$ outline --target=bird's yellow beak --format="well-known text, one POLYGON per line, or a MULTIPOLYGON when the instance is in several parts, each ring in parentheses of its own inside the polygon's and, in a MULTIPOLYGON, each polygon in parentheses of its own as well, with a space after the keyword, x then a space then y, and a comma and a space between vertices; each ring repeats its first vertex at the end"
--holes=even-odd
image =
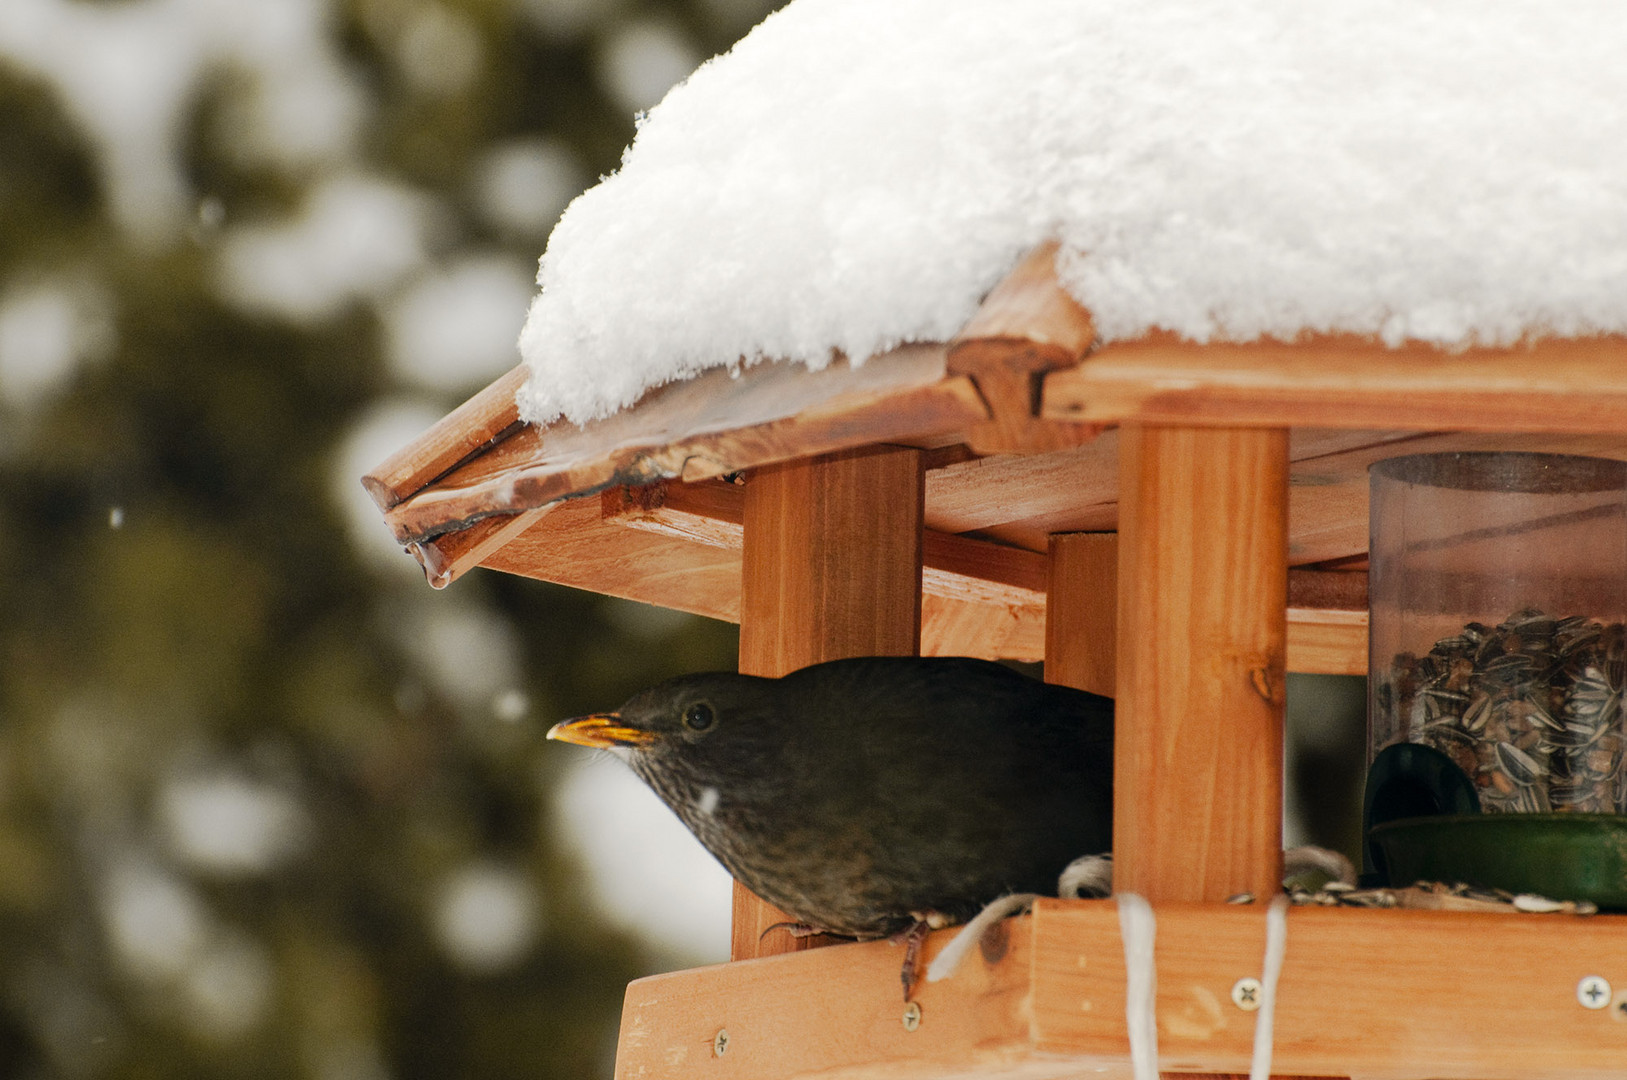
POLYGON ((601 713, 565 720, 553 726, 547 733, 546 738, 596 748, 610 748, 618 746, 643 746, 655 740, 655 733, 625 725, 619 713, 601 713))

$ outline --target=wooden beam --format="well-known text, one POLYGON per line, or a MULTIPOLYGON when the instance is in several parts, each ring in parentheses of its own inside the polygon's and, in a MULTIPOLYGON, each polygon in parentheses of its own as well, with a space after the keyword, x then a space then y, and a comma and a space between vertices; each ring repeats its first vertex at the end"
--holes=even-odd
MULTIPOLYGON (((488 568, 734 622, 740 618, 740 556, 744 491, 741 486, 710 482, 610 489, 599 499, 574 499, 526 518, 496 518, 421 546, 420 559, 454 577, 477 562, 488 568)), ((1038 662, 1045 656, 1047 556, 969 538, 925 531, 921 653, 1038 662)), ((1290 575, 1288 663, 1295 672, 1361 674, 1366 670, 1366 596, 1357 599, 1349 579, 1365 580, 1365 574, 1295 570, 1290 575)))
MULTIPOLYGON (((854 656, 913 656, 920 650, 923 480, 920 451, 900 448, 874 448, 755 470, 745 486, 741 583, 740 671, 776 677, 814 663, 854 656)), ((779 933, 763 938, 765 929, 788 918, 736 884, 731 958, 738 959, 793 949, 810 942, 779 933)))
POLYGON ((1077 364, 1094 340, 1095 330, 1090 314, 1059 285, 1054 266, 1057 245, 1050 242, 1032 251, 989 295, 949 348, 949 371, 971 376, 991 411, 991 419, 968 427, 967 442, 980 453, 1029 453, 1050 451, 1090 441, 1100 430, 1099 425, 1043 420, 1039 416, 1041 378, 1045 372, 1077 364))
POLYGON ((1232 426, 1239 424, 1500 432, 1627 432, 1627 338, 1618 336, 1547 340, 1506 348, 1474 348, 1450 352, 1414 342, 1393 349, 1369 338, 1313 336, 1292 343, 1274 342, 1195 344, 1164 334, 1102 346, 1077 367, 1048 373, 1044 381, 1042 415, 1057 420, 1099 423, 1160 423, 1232 426))
POLYGON ((1155 901, 1222 901, 1235 893, 1272 896, 1280 887, 1286 601, 1288 439, 1286 430, 1170 428, 1134 425, 1122 429, 1114 846, 1116 887, 1155 901))
MULTIPOLYGON (((974 950, 952 978, 918 988, 919 1025, 906 1030, 897 991, 898 949, 881 941, 645 978, 627 988, 617 1080, 750 1077, 754 1080, 913 1080, 990 1075, 1035 1079, 1087 1076, 1129 1077, 1123 949, 1116 909, 1111 902, 1041 900, 1033 917, 1008 921, 986 951, 974 950), (729 1033, 722 1057, 714 1051, 718 1031, 729 1033)), ((1627 917, 1304 908, 1289 911, 1286 953, 1274 1013, 1274 1073, 1453 1080, 1619 1080, 1627 1053, 1627 1016, 1619 1008, 1583 1009, 1575 997, 1580 979, 1592 974, 1627 988, 1627 917)), ((1238 1010, 1229 996, 1236 979, 1260 976, 1266 935, 1263 905, 1246 906, 1157 904, 1157 1013, 1162 1067, 1176 1073, 1248 1072, 1257 1013, 1238 1010)), ((955 930, 929 938, 925 954, 935 956, 955 930)))
POLYGON ((816 372, 797 364, 759 363, 733 376, 722 368, 651 390, 635 407, 583 426, 564 420, 544 428, 526 427, 388 510, 385 519, 402 543, 425 540, 494 514, 521 511, 621 484, 643 484, 664 478, 696 480, 784 461, 885 442, 923 446, 960 442, 958 431, 990 415, 970 377, 947 374, 945 346, 909 344, 855 365, 841 359, 816 372))
POLYGON ((1071 686, 1109 697, 1115 696, 1118 601, 1118 536, 1114 533, 1070 533, 1051 537, 1050 568, 1045 617, 1045 679, 1049 682, 1071 686))
POLYGON ((519 430, 520 425, 515 396, 529 375, 523 364, 509 371, 433 425, 428 431, 364 476, 361 482, 380 510, 389 510, 465 461, 519 430))
POLYGON ((598 499, 568 500, 487 556, 482 564, 488 568, 736 623, 740 622, 740 558, 739 553, 604 523, 598 499))

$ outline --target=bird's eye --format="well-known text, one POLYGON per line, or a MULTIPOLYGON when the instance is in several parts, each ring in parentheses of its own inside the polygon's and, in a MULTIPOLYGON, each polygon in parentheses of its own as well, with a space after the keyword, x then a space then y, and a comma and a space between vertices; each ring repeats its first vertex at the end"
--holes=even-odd
POLYGON ((712 707, 703 702, 697 702, 687 707, 683 715, 683 721, 686 727, 695 731, 704 731, 711 727, 715 720, 715 715, 712 707))

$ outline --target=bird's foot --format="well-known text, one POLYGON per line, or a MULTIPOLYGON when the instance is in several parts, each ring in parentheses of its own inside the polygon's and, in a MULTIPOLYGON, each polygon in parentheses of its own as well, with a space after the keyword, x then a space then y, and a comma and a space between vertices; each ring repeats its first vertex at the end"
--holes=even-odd
POLYGON ((890 938, 889 942, 905 944, 906 950, 900 974, 905 1004, 912 1000, 914 989, 920 978, 920 960, 922 947, 927 936, 934 928, 932 916, 941 921, 942 917, 933 912, 931 916, 925 917, 918 914, 911 925, 890 938))
POLYGON ((829 933, 820 928, 805 923, 785 921, 772 924, 764 929, 759 937, 759 941, 763 940, 773 931, 782 929, 789 933, 794 939, 801 939, 829 933))

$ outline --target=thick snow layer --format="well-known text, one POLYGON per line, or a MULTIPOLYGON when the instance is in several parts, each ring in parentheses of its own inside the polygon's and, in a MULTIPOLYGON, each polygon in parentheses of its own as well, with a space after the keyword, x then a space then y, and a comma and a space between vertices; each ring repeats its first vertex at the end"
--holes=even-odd
POLYGON ((520 400, 528 420, 589 420, 630 404, 647 388, 713 366, 769 358, 823 365, 835 349, 858 359, 906 340, 948 338, 1025 251, 1053 235, 1063 241, 1063 279, 1111 341, 1161 327, 1199 341, 1340 330, 1450 345, 1627 330, 1627 23, 1614 3, 1574 0, 972 0, 797 0, 676 88, 644 119, 619 171, 572 203, 550 239, 521 347, 535 374, 520 400))

